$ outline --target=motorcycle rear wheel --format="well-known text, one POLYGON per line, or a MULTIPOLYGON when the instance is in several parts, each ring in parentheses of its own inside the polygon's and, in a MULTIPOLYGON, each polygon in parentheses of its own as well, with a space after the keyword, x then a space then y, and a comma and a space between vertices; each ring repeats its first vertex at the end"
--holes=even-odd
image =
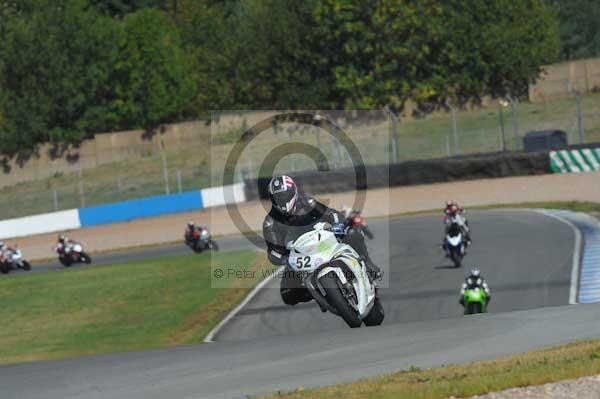
POLYGON ((379 299, 380 298, 375 298, 373 307, 367 316, 363 320, 366 326, 376 326, 381 325, 385 317, 384 310, 379 299))
POLYGON ((6 274, 9 273, 11 267, 10 266, 7 262, 4 262, 0 264, 0 271, 2 274, 6 274))

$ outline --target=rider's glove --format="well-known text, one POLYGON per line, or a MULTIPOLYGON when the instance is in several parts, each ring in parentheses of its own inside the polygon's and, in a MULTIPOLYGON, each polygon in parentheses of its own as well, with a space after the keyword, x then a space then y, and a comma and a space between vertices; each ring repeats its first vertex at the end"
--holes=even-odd
POLYGON ((341 223, 337 223, 337 224, 332 225, 331 230, 336 236, 340 237, 345 235, 346 233, 346 228, 345 224, 341 223))
POLYGON ((297 261, 297 257, 295 256, 289 256, 287 260, 287 263, 290 267, 295 268, 297 261))

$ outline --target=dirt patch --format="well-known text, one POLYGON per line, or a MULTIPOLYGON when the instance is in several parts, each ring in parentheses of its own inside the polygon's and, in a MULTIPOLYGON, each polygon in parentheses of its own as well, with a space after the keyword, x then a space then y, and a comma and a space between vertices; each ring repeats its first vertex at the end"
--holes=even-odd
MULTIPOLYGON (((577 201, 600 202, 600 172, 576 174, 558 174, 491 179, 380 189, 367 191, 363 210, 367 217, 382 216, 440 208, 440 213, 445 200, 452 199, 467 207, 509 203, 552 201, 577 201)), ((182 239, 185 223, 190 220, 207 225, 215 235, 235 234, 240 232, 226 208, 221 207, 198 211, 137 220, 124 223, 99 226, 67 232, 68 236, 83 243, 90 252, 152 245, 182 239)), ((11 240, 7 240, 9 244, 18 243, 28 259, 43 259, 52 256, 51 247, 57 236, 53 233, 11 240)), ((238 205, 239 212, 249 229, 260 230, 269 203, 256 201, 238 205)), ((336 208, 354 204, 355 193, 318 194, 318 199, 336 208)))

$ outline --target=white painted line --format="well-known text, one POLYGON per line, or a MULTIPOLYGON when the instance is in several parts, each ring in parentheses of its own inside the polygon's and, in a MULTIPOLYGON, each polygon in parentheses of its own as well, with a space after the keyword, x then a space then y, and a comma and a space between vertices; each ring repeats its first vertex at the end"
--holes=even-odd
POLYGON ((253 289, 239 305, 230 312, 227 315, 224 319, 207 334, 203 341, 206 343, 214 342, 214 338, 219 331, 234 317, 256 296, 261 289, 265 286, 277 275, 278 275, 283 266, 282 266, 265 278, 259 283, 253 289))
POLYGON ((572 263, 571 280, 569 296, 569 304, 577 304, 577 298, 579 282, 579 273, 582 242, 582 235, 579 229, 571 222, 542 209, 539 209, 534 211, 536 211, 549 217, 553 218, 566 224, 572 229, 575 235, 575 242, 572 263))

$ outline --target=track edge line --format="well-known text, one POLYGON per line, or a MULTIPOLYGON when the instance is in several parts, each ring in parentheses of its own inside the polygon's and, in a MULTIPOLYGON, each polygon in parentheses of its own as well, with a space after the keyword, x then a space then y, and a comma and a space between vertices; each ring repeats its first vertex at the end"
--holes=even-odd
POLYGON ((203 342, 207 343, 211 343, 215 342, 214 338, 226 324, 242 310, 258 293, 265 286, 276 276, 283 267, 282 265, 274 272, 265 278, 255 286, 251 292, 245 297, 243 301, 239 304, 232 310, 207 334, 203 340, 203 342))
POLYGON ((555 219, 569 226, 573 231, 575 235, 575 240, 572 264, 571 277, 571 282, 569 296, 569 304, 571 305, 578 304, 579 281, 582 247, 583 245, 582 234, 579 228, 572 222, 557 215, 546 209, 533 209, 533 211, 555 219))

